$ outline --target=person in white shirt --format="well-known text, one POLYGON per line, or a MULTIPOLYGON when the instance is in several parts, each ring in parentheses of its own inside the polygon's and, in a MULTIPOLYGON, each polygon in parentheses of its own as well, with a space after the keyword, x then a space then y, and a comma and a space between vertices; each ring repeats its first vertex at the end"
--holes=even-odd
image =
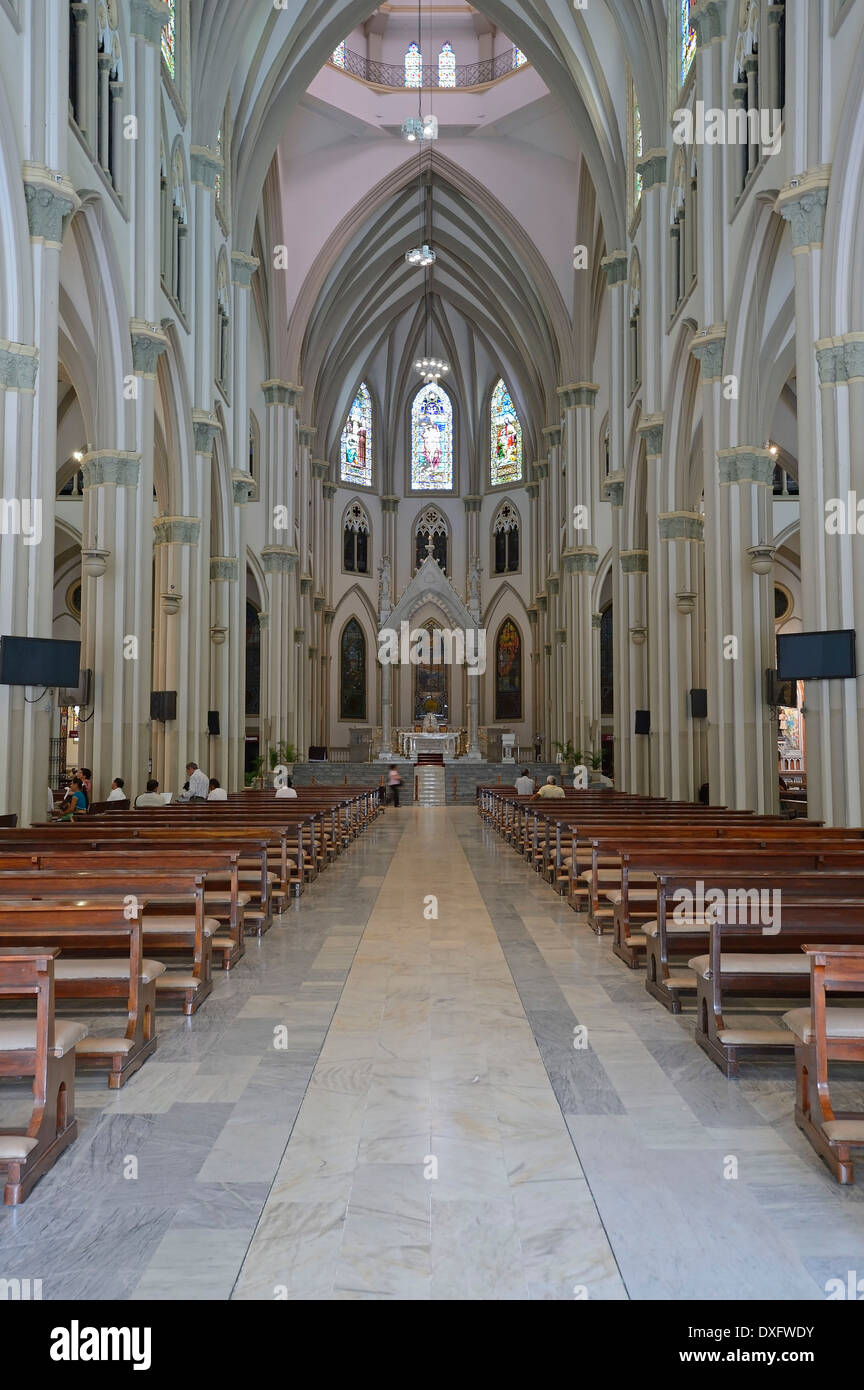
POLYGON ((212 777, 209 781, 208 801, 228 801, 228 794, 226 789, 222 789, 218 780, 212 777))
POLYGON ((293 786, 292 779, 288 777, 284 786, 278 787, 275 794, 276 799, 286 799, 297 798, 297 791, 293 786))
POLYGON ((109 802, 126 800, 127 798, 124 789, 124 778, 115 778, 112 783, 111 789, 107 799, 109 802))
POLYGON ((186 766, 186 771, 189 781, 186 799, 193 802, 203 802, 207 800, 210 791, 209 780, 206 773, 201 770, 196 763, 190 761, 186 766))
POLYGON ((518 795, 526 796, 534 794, 535 789, 535 783, 533 777, 530 776, 527 768, 523 768, 520 777, 516 779, 515 786, 518 795))
POLYGON ((153 778, 147 781, 147 789, 145 793, 141 794, 135 799, 134 808, 154 807, 165 807, 165 802, 164 797, 158 792, 159 782, 153 778))

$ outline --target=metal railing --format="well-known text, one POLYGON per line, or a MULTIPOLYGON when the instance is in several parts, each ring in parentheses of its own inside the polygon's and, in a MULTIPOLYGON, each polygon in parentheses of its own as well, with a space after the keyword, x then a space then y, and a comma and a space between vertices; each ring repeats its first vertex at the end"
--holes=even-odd
MULTIPOLYGON (((423 87, 427 89, 444 90, 480 86, 497 80, 527 63, 517 64, 516 58, 520 50, 513 47, 490 59, 455 67, 455 81, 443 86, 439 84, 437 60, 423 66, 423 87)), ((396 64, 375 62, 346 48, 344 52, 344 63, 330 63, 335 67, 371 84, 389 88, 417 91, 416 85, 406 85, 406 72, 404 63, 396 64)))

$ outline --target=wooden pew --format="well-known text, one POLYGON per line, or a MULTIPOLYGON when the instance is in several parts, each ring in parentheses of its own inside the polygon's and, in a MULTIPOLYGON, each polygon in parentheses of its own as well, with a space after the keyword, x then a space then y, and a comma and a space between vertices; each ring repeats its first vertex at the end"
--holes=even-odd
POLYGON ((78 1134, 75 1107, 75 1046, 88 1035, 84 1024, 56 1019, 54 1005, 54 961, 60 950, 55 947, 15 947, 0 945, 0 1000, 30 998, 35 1002, 35 1017, 0 1017, 0 1078, 32 1077, 33 1105, 27 1125, 0 1130, 0 1176, 4 1177, 4 1204, 17 1205, 23 1201, 39 1178, 48 1171, 78 1134))
POLYGON ((109 1071, 109 1087, 119 1088, 156 1049, 155 1014, 155 980, 165 971, 162 963, 143 960, 141 947, 144 901, 132 907, 119 899, 98 898, 69 900, 68 888, 55 894, 46 891, 41 899, 6 897, 0 900, 0 946, 51 943, 66 953, 62 962, 55 963, 55 997, 80 1000, 98 998, 126 1000, 127 1024, 124 1036, 85 1037, 75 1045, 76 1065, 109 1071), (98 959, 70 959, 69 952, 101 952, 98 959), (125 947, 126 955, 118 960, 117 952, 125 947))
POLYGON ((808 944, 802 945, 808 961, 811 993, 809 1008, 793 1010, 784 1015, 784 1022, 793 1034, 795 1046, 796 1092, 795 1120, 797 1124, 840 1183, 847 1184, 854 1181, 852 1150, 864 1146, 864 1112, 838 1112, 833 1107, 829 1074, 829 1062, 864 1062, 864 1007, 846 1008, 828 1007, 828 995, 840 993, 864 994, 864 943, 808 944))

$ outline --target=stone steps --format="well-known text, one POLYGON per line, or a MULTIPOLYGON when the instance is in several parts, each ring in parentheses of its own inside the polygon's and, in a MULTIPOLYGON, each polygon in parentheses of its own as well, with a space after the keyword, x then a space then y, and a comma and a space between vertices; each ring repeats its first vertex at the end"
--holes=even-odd
POLYGON ((442 766, 423 765, 416 768, 415 773, 417 788, 417 799, 416 804, 423 806, 442 806, 446 804, 445 791, 445 772, 442 766))

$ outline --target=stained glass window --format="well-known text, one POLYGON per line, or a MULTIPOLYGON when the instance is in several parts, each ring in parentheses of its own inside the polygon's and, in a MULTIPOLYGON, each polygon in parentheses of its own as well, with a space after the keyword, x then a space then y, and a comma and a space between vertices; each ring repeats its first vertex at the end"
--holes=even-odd
POLYGON ((499 380, 493 392, 491 402, 491 485, 509 484, 521 481, 523 472, 523 442, 521 425, 509 392, 503 380, 499 380))
POLYGON ((404 59, 405 71, 405 87, 422 87, 423 63, 421 52, 417 43, 411 43, 404 59))
MULTIPOLYGON (((217 204, 221 204, 223 193, 223 173, 220 169, 216 176, 215 185, 215 194, 217 204)), ((219 156, 224 159, 223 136, 222 126, 217 132, 216 151, 219 156)))
POLYGON ((692 0, 678 0, 680 19, 680 80, 682 87, 685 82, 689 73, 696 51, 696 32, 690 21, 690 13, 692 0))
POLYGON ((353 617, 343 629, 340 645, 340 718, 344 720, 366 720, 366 639, 360 624, 353 617))
POLYGON ((413 490, 450 490, 453 486, 453 417, 451 399, 436 383, 421 386, 414 399, 411 415, 411 486, 413 490))
POLYGON ((361 383, 353 403, 342 435, 340 456, 342 481, 365 486, 372 486, 372 405, 370 393, 365 383, 361 383))
MULTIPOLYGON (((643 157, 643 141, 641 113, 634 93, 633 118, 633 135, 634 169, 637 161, 643 157)), ((637 168, 634 179, 634 209, 640 205, 643 189, 643 177, 637 168)))
POLYGON ((507 617, 502 624, 497 635, 495 652, 495 720, 517 721, 522 719, 522 659, 520 634, 513 620, 507 617))
POLYGON ((169 0, 168 7, 169 17, 162 29, 161 36, 161 47, 162 55, 171 78, 175 79, 176 55, 176 0, 169 0))
POLYGON ((527 56, 518 48, 513 49, 514 57, 513 66, 516 68, 520 67, 528 62, 527 56))
POLYGON ((346 64, 346 42, 342 41, 333 52, 331 56, 331 63, 340 68, 344 69, 346 64))
POLYGON ((451 88, 456 86, 456 66, 455 55, 452 45, 445 41, 439 54, 438 67, 438 86, 444 88, 451 88))

